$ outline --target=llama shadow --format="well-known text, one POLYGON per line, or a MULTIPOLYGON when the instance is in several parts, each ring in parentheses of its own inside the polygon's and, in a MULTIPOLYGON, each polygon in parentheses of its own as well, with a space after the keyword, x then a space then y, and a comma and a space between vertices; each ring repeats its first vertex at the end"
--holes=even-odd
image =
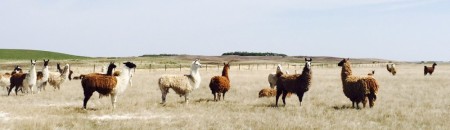
POLYGON ((352 109, 361 110, 361 108, 358 108, 360 109, 350 106, 343 105, 341 106, 336 106, 338 105, 331 107, 336 110, 345 110, 352 109))
POLYGON ((89 111, 97 111, 101 109, 95 108, 89 108, 85 109, 81 107, 76 106, 78 107, 72 106, 65 106, 67 107, 62 107, 65 109, 77 112, 78 113, 87 113, 89 111))

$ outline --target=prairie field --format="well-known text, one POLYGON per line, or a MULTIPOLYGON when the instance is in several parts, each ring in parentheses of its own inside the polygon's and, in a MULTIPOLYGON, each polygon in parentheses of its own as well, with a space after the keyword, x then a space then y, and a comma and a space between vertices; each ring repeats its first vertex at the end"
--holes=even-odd
MULTIPOLYGON (((343 93, 339 67, 329 67, 325 68, 317 67, 312 68, 313 78, 310 90, 306 92, 301 107, 296 94, 286 99, 287 104, 283 107, 281 97, 279 107, 275 107, 275 97, 265 98, 258 98, 258 91, 269 86, 267 79, 268 74, 276 71, 272 69, 248 70, 238 70, 233 64, 230 73, 231 89, 226 95, 225 100, 215 102, 208 85, 211 77, 221 74, 222 69, 201 69, 202 81, 200 87, 192 92, 189 104, 184 104, 184 97, 179 97, 172 89, 168 95, 166 104, 161 104, 161 93, 158 86, 157 81, 160 76, 166 74, 177 74, 181 75, 190 73, 187 68, 180 69, 160 70, 137 69, 133 77, 133 86, 129 87, 117 100, 117 108, 113 110, 109 97, 98 98, 98 93, 94 94, 89 101, 87 110, 82 109, 83 91, 79 80, 74 80, 64 83, 61 90, 55 90, 48 84, 45 91, 35 94, 24 94, 19 92, 17 97, 13 92, 9 97, 5 88, 1 88, 0 95, 0 129, 446 129, 450 128, 450 65, 439 64, 432 76, 423 76, 423 64, 398 64, 396 77, 389 74, 384 66, 378 67, 353 67, 353 74, 363 76, 375 69, 375 76, 380 86, 377 100, 373 108, 355 109, 351 107, 351 102, 343 93)), ((75 74, 88 73, 88 68, 75 70, 75 74)), ((294 74, 295 70, 292 67, 289 72, 294 74)), ((28 67, 24 67, 24 71, 28 71, 28 67)), ((301 69, 297 68, 300 74, 301 69)), ((42 67, 36 67, 38 70, 42 67)))

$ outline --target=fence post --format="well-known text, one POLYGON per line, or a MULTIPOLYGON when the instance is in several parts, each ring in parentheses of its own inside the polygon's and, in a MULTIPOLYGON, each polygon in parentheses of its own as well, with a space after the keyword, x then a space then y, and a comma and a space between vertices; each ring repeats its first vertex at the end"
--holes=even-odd
POLYGON ((167 68, 166 64, 165 63, 165 72, 167 68))
POLYGON ((267 68, 267 62, 266 64, 266 70, 267 68))
POLYGON ((181 70, 182 65, 180 63, 179 68, 180 66, 180 72, 181 70))
POLYGON ((93 71, 95 74, 96 65, 94 63, 94 71, 93 71))
POLYGON ((149 66, 149 72, 151 72, 152 65, 150 63, 149 66))
POLYGON ((206 72, 208 69, 208 64, 206 64, 206 72))
POLYGON ((217 70, 221 70, 218 68, 220 68, 220 64, 217 64, 217 70))
POLYGON ((240 68, 241 65, 239 63, 239 71, 241 67, 240 68))
POLYGON ((287 63, 288 67, 287 67, 289 70, 290 65, 288 64, 287 63))

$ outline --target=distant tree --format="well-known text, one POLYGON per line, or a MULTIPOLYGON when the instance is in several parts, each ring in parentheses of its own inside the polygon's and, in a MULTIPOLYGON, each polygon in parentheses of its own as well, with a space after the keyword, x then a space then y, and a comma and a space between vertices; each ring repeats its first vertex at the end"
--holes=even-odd
POLYGON ((222 54, 222 56, 229 55, 247 56, 283 56, 283 57, 287 56, 286 54, 282 54, 269 52, 245 52, 237 51, 235 52, 227 52, 222 54))

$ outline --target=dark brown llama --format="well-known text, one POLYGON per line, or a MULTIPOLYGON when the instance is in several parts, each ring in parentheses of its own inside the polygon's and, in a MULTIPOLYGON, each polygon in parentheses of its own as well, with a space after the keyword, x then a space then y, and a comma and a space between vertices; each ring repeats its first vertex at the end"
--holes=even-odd
POLYGON ((434 73, 435 67, 436 66, 438 65, 435 63, 433 63, 432 67, 430 67, 424 66, 424 73, 425 77, 427 74, 432 75, 433 71, 434 73))
POLYGON ((300 106, 301 106, 304 93, 308 91, 311 84, 312 74, 311 67, 311 63, 312 59, 310 58, 309 60, 305 58, 305 65, 301 74, 295 74, 291 75, 285 74, 280 74, 282 73, 277 74, 278 79, 277 83, 276 106, 278 106, 278 100, 281 94, 283 94, 282 98, 284 106, 285 105, 286 105, 285 99, 289 92, 291 93, 295 93, 298 97, 299 98, 300 106))

